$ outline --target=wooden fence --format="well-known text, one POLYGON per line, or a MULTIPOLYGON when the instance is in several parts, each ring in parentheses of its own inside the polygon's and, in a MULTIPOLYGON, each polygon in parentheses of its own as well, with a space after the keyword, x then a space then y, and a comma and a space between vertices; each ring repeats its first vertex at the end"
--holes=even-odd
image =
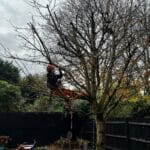
POLYGON ((70 125, 69 124, 70 122, 68 117, 61 113, 15 113, 12 112, 8 113, 0 113, 0 135, 5 135, 10 136, 11 140, 12 139, 9 143, 9 146, 12 147, 20 143, 27 142, 33 142, 34 138, 35 139, 38 145, 43 145, 48 144, 56 140, 61 136, 65 136, 68 130, 70 125))
MULTIPOLYGON (((64 114, 58 113, 4 113, 0 113, 0 135, 9 135, 12 139, 12 143, 15 144, 21 143, 26 140, 31 140, 36 139, 39 145, 47 144, 54 141, 58 139, 62 136, 65 136, 70 128, 70 117, 66 117, 64 114)), ((150 150, 150 118, 144 118, 140 119, 118 119, 108 120, 106 123, 106 149, 109 150, 150 150)), ((89 140, 94 150, 95 150, 95 140, 96 142, 95 133, 95 126, 94 122, 86 119, 83 120, 77 116, 74 115, 73 120, 73 127, 72 131, 75 138, 85 139, 89 140)))
POLYGON ((142 118, 144 119, 118 119, 110 120, 106 122, 106 140, 107 144, 106 149, 109 150, 150 150, 150 119, 142 118))
MULTIPOLYGON (((131 118, 121 119, 117 118, 117 119, 108 120, 106 123, 106 150, 150 150, 150 118, 132 119, 131 118)), ((93 150, 95 150, 96 135, 95 124, 92 122, 94 121, 86 121, 85 124, 84 128, 81 135, 82 135, 81 138, 89 140, 91 145, 93 148, 93 150)))

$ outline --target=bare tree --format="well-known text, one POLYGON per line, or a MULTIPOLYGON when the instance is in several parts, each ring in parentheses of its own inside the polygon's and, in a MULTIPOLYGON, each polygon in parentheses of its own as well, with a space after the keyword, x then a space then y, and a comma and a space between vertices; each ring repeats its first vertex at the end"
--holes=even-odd
MULTIPOLYGON (((65 77, 67 82, 76 88, 84 92, 88 97, 87 99, 90 103, 96 124, 96 150, 105 150, 105 127, 104 122, 109 114, 117 105, 122 100, 127 99, 127 90, 129 87, 133 87, 133 80, 138 77, 137 70, 135 69, 141 58, 143 50, 141 49, 140 38, 144 38, 146 31, 142 21, 143 17, 142 10, 145 6, 146 0, 91 0, 93 1, 87 0, 82 1, 80 0, 67 0, 60 6, 51 7, 50 2, 47 6, 43 6, 35 0, 30 4, 37 9, 43 21, 42 24, 35 24, 35 22, 30 23, 28 31, 31 34, 27 36, 19 33, 19 35, 25 42, 25 46, 28 51, 32 50, 35 57, 30 59, 29 58, 21 58, 24 60, 34 62, 49 62, 64 70, 66 76, 65 77), (42 58, 40 60, 38 56, 42 58), (44 9, 47 11, 42 11, 44 9)), ((148 41, 145 45, 149 50, 148 41)))

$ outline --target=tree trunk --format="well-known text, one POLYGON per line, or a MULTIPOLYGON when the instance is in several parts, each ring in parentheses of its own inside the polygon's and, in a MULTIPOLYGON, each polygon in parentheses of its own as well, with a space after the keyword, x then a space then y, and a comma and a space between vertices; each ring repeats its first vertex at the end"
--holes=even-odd
POLYGON ((103 118, 103 114, 97 114, 96 117, 96 150, 105 150, 105 124, 103 118))

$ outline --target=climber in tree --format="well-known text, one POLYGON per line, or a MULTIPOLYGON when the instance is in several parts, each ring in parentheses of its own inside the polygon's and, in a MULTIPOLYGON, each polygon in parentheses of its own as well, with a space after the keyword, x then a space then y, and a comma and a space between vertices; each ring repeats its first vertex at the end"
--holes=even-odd
POLYGON ((59 74, 56 74, 55 71, 55 66, 51 64, 48 64, 47 69, 47 84, 48 88, 52 89, 51 90, 59 88, 61 85, 61 79, 63 75, 62 76, 62 72, 60 68, 59 70, 59 74))

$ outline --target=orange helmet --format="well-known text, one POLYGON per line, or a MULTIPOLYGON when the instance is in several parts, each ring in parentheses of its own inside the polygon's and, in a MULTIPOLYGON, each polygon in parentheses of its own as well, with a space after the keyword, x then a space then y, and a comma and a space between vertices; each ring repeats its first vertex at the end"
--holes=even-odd
POLYGON ((47 71, 50 71, 54 69, 55 68, 54 65, 50 64, 48 64, 47 69, 47 71))

